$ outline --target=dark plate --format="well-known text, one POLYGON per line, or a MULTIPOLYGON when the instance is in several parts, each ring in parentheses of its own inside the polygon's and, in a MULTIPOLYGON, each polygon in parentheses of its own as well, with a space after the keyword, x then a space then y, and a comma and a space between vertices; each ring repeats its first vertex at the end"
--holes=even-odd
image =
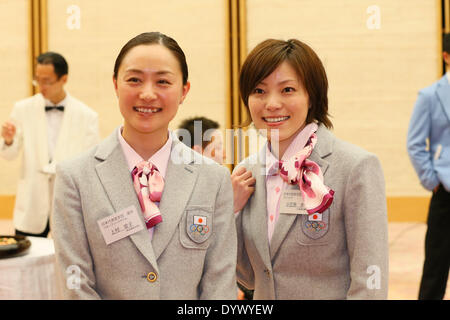
POLYGON ((0 259, 2 258, 6 258, 13 257, 19 255, 25 254, 29 249, 31 245, 31 241, 27 239, 27 237, 19 235, 13 236, 6 236, 0 235, 0 238, 13 238, 18 242, 14 244, 2 245, 0 245, 0 259))

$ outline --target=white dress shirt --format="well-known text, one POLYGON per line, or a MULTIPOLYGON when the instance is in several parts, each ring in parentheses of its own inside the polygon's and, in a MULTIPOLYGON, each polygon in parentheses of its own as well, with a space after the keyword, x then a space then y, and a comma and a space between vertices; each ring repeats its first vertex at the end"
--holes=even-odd
MULTIPOLYGON (((58 139, 59 134, 63 120, 64 112, 54 109, 55 110, 46 111, 47 127, 48 145, 48 149, 50 162, 52 161, 53 155, 58 139)), ((57 104, 52 103, 49 99, 45 99, 45 106, 62 106, 66 109, 67 101, 67 93, 65 98, 57 104)))

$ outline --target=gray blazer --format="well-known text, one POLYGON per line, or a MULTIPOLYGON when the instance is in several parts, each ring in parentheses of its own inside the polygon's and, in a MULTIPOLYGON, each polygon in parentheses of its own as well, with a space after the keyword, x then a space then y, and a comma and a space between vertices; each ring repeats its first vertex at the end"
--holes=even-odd
POLYGON ((330 208, 322 214, 326 227, 318 232, 306 227, 307 215, 280 214, 270 245, 267 234, 267 222, 265 168, 265 150, 244 160, 242 165, 251 171, 256 180, 255 191, 244 208, 236 218, 238 237, 238 260, 237 273, 238 281, 246 287, 255 290, 254 299, 387 299, 388 281, 388 248, 387 215, 384 178, 381 166, 376 156, 365 151, 360 148, 335 138, 322 124, 317 131, 318 140, 310 159, 318 164, 323 172, 325 184, 335 191, 334 200, 330 208))
POLYGON ((174 137, 171 159, 168 164, 165 180, 165 186, 160 205, 163 222, 156 226, 151 241, 142 216, 138 199, 132 184, 131 176, 117 136, 116 130, 108 138, 92 149, 78 157, 62 163, 57 168, 55 187, 54 207, 51 224, 55 247, 59 281, 65 299, 237 299, 236 278, 236 233, 233 215, 233 196, 229 171, 192 151, 174 137), (134 204, 145 227, 140 231, 106 246, 97 221, 130 206, 134 204), (206 216, 210 231, 202 236, 189 232, 194 215, 206 216), (174 152, 179 154, 182 160, 172 161, 174 152), (78 287, 75 277, 82 279, 78 287))

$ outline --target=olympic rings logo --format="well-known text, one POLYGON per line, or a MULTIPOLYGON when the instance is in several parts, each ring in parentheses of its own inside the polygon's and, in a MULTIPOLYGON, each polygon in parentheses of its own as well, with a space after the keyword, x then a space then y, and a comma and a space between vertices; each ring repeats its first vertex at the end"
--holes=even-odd
POLYGON ((192 233, 197 232, 201 235, 203 236, 209 232, 209 227, 205 225, 199 225, 193 224, 190 226, 190 230, 192 233))
POLYGON ((326 228, 326 223, 322 221, 318 222, 319 221, 306 221, 305 223, 305 227, 308 229, 313 229, 318 232, 318 231, 322 230, 326 228))

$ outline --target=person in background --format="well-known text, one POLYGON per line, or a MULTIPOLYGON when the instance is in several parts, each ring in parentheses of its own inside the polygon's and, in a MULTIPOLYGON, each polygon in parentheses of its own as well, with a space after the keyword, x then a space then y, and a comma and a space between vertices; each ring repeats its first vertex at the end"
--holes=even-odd
POLYGON ((181 123, 177 132, 178 137, 183 143, 197 152, 215 161, 220 164, 223 164, 226 158, 226 155, 224 151, 222 133, 221 135, 219 123, 205 117, 195 117, 186 119, 181 123), (196 137, 196 134, 201 135, 200 137, 196 137), (185 129, 185 133, 181 131, 185 129))
POLYGON ((114 65, 113 81, 120 111, 125 122, 94 148, 76 158, 61 164, 57 167, 52 223, 58 279, 66 299, 181 299, 186 300, 209 299, 237 299, 236 262, 237 246, 235 222, 233 215, 233 194, 229 170, 186 147, 168 128, 189 91, 188 70, 185 54, 174 39, 158 32, 146 32, 128 41, 121 50, 114 65), (66 283, 74 277, 66 272, 72 268, 78 270, 79 282, 73 286, 66 283))
POLYGON ((241 69, 239 86, 242 99, 256 128, 267 133, 268 143, 262 147, 259 153, 251 156, 235 168, 232 177, 233 187, 248 197, 235 202, 236 225, 238 232, 238 248, 237 279, 245 288, 254 289, 254 299, 386 299, 388 291, 388 231, 384 176, 378 158, 373 154, 335 137, 330 130, 332 126, 328 113, 328 81, 323 65, 316 53, 306 44, 296 39, 286 41, 269 39, 259 44, 250 52, 241 69), (256 184, 247 177, 248 172, 256 179, 256 184))
POLYGON ((54 52, 47 52, 38 56, 33 84, 39 88, 40 93, 16 103, 11 113, 10 120, 3 123, 0 141, 0 156, 8 160, 14 160, 23 148, 21 173, 18 184, 15 202, 13 221, 16 235, 48 237, 49 229, 49 219, 53 194, 53 184, 56 164, 77 154, 95 145, 99 141, 98 114, 85 104, 69 94, 64 88, 68 78, 68 65, 64 57, 54 52))
MULTIPOLYGON (((219 123, 205 117, 194 117, 183 120, 177 132, 178 137, 183 143, 197 152, 215 161, 222 165, 226 158, 226 154, 223 145, 223 141, 221 133, 219 130, 219 123), (200 135, 200 137, 196 137, 196 135, 200 135)), ((239 290, 238 297, 241 300, 252 300, 253 296, 253 290, 249 290, 238 283, 239 290)), ((234 194, 235 199, 242 196, 238 194, 241 190, 237 188, 234 194)), ((251 176, 249 180, 254 180, 251 176)))
POLYGON ((407 139, 407 150, 413 166, 423 187, 433 193, 429 206, 425 244, 425 258, 419 292, 418 296, 419 300, 443 299, 446 289, 450 264, 450 83, 450 75, 448 68, 450 61, 450 34, 444 34, 443 39, 443 57, 447 70, 446 74, 430 86, 419 91, 409 124, 407 139))

